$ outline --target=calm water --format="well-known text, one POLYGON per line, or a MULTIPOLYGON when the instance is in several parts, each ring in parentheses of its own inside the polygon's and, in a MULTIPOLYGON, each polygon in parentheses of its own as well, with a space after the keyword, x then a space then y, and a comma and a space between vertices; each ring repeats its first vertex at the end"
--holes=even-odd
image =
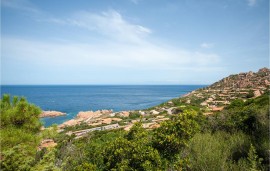
POLYGON ((67 120, 74 118, 79 111, 83 111, 105 109, 113 109, 114 111, 144 109, 148 108, 159 104, 173 98, 178 97, 198 88, 205 87, 202 85, 170 85, 154 86, 150 85, 144 86, 140 85, 132 86, 123 86, 1 86, 1 96, 6 93, 8 94, 26 97, 28 101, 37 105, 44 110, 54 110, 67 113, 68 115, 54 118, 41 118, 46 127, 54 123, 60 124, 67 120))

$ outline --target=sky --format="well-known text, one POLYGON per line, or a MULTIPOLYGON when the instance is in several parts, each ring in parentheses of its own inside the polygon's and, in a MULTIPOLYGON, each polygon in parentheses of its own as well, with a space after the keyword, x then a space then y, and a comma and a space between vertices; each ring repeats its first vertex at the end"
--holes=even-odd
POLYGON ((41 85, 58 84, 63 85, 92 84, 101 85, 105 84, 114 85, 168 85, 211 84, 229 75, 241 72, 256 71, 263 67, 269 67, 269 0, 106 0, 100 1, 78 0, 1 0, 1 85, 41 85))

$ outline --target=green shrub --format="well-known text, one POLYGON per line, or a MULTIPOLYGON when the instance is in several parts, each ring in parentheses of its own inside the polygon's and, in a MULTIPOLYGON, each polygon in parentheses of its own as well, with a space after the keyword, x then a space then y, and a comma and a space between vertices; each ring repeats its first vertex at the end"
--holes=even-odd
POLYGON ((209 171, 214 170, 212 171, 219 170, 229 170, 234 163, 236 169, 237 163, 243 156, 247 156, 250 141, 247 136, 242 133, 229 134, 225 132, 218 132, 213 134, 207 133, 201 134, 203 133, 196 134, 192 139, 190 145, 190 154, 191 170, 205 170, 209 171))
POLYGON ((174 155, 178 154, 182 148, 186 146, 188 142, 198 130, 199 126, 195 118, 197 117, 197 113, 194 111, 184 111, 183 113, 176 116, 171 120, 163 122, 162 122, 160 127, 155 130, 154 131, 153 142, 153 146, 161 153, 163 157, 168 159, 169 160, 170 160, 175 157, 174 155))

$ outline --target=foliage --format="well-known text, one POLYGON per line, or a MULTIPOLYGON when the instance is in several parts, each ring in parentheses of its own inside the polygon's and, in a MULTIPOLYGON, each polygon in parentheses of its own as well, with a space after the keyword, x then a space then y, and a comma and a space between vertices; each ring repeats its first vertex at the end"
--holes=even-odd
POLYGON ((131 119, 135 119, 140 118, 141 115, 140 114, 136 112, 132 112, 131 114, 130 112, 129 118, 131 119))
POLYGON ((197 115, 198 114, 194 111, 184 111, 183 113, 176 116, 170 121, 163 122, 159 128, 155 130, 153 141, 153 144, 156 149, 162 154, 162 156, 170 160, 170 159, 174 158, 174 155, 178 154, 183 147, 187 146, 188 142, 198 130, 199 126, 195 119, 197 115))
POLYGON ((37 171, 60 171, 60 168, 56 167, 55 164, 55 149, 50 149, 52 150, 48 150, 43 157, 42 160, 41 160, 30 170, 37 171))
POLYGON ((237 99, 233 101, 232 101, 230 105, 226 107, 226 109, 230 109, 239 107, 243 107, 244 105, 244 101, 241 99, 237 99))
MULTIPOLYGON (((18 129, 13 127, 9 127, 7 128, 1 129, 0 131, 1 137, 0 135, 1 145, 1 150, 3 151, 11 148, 19 144, 24 144, 30 147, 35 147, 36 147, 40 140, 36 135, 23 129, 18 129)), ((31 154, 34 154, 35 149, 31 148, 30 148, 31 154)))
POLYGON ((116 170, 150 170, 157 169, 161 167, 161 160, 158 153, 155 149, 150 146, 147 146, 145 143, 141 144, 142 140, 138 142, 134 141, 130 141, 126 139, 122 138, 117 138, 116 140, 111 143, 105 148, 104 155, 104 162, 106 166, 106 170, 111 170, 109 169, 116 170))
POLYGON ((11 103, 10 96, 5 94, 1 100, 0 102, 1 110, 1 129, 4 128, 11 126, 18 128, 24 129, 33 132, 38 132, 41 126, 41 122, 39 120, 39 115, 41 112, 40 108, 39 108, 32 104, 29 104, 25 98, 19 98, 16 96, 13 97, 13 101, 11 103))
POLYGON ((9 148, 9 149, 2 152, 3 158, 3 159, 1 162, 1 170, 6 171, 12 171, 16 170, 17 171, 21 171, 30 170, 33 165, 34 161, 35 158, 30 154, 29 156, 29 147, 28 147, 24 145, 16 145, 16 146, 9 148))
POLYGON ((58 130, 57 125, 52 125, 52 126, 43 130, 40 135, 42 139, 53 139, 57 137, 58 135, 57 130, 57 128, 58 130))
MULTIPOLYGON (((147 130, 142 127, 142 121, 135 123, 129 132, 120 129, 114 130, 98 131, 92 132, 82 138, 76 139, 74 135, 70 136, 66 135, 66 131, 88 128, 87 124, 69 128, 58 134, 56 125, 41 132, 39 131, 41 124, 38 117, 40 110, 39 108, 29 103, 23 98, 14 97, 11 101, 10 96, 4 95, 1 101, 1 119, 2 123, 0 128, 1 138, 1 170, 75 170, 79 171, 86 170, 193 170, 255 170, 267 170, 269 146, 269 101, 268 92, 260 97, 250 99, 246 101, 238 100, 234 101, 222 111, 212 116, 202 116, 201 110, 198 106, 196 99, 191 100, 191 104, 183 106, 181 99, 172 99, 173 105, 177 106, 176 111, 178 115, 170 115, 170 120, 161 123, 159 128, 152 130, 147 130), (43 149, 37 153, 37 146, 41 139, 46 139, 51 138, 55 140, 58 144, 55 149, 43 149)), ((125 118, 124 122, 141 117, 138 113, 132 113, 129 118, 125 118)), ((147 120, 151 116, 145 116, 147 120)))
POLYGON ((4 170, 29 170, 33 165, 35 157, 37 145, 39 144, 40 140, 37 134, 40 130, 41 124, 39 117, 41 110, 33 104, 29 104, 25 98, 21 98, 14 96, 12 102, 9 95, 3 95, 3 96, 0 102, 1 110, 1 125, 0 129, 1 139, 1 168, 4 170))
MULTIPOLYGON (((234 164, 234 168, 239 167, 237 163, 242 157, 247 155, 250 141, 248 137, 244 134, 240 132, 231 134, 224 132, 217 132, 213 134, 209 133, 199 133, 195 135, 190 144, 190 154, 191 170, 229 170, 234 164)), ((248 167, 246 163, 244 167, 248 167)))
POLYGON ((246 96, 246 98, 250 98, 254 97, 254 93, 251 89, 246 96))
POLYGON ((260 170, 262 159, 261 157, 260 159, 256 153, 256 150, 252 144, 251 144, 248 155, 248 159, 250 167, 250 170, 252 171, 256 171, 260 170))
MULTIPOLYGON (((208 118, 207 126, 209 131, 214 132, 224 131, 232 134, 238 131, 242 131, 244 133, 249 136, 252 143, 256 149, 258 156, 263 159, 262 165, 263 164, 265 168, 269 162, 269 152, 268 154, 269 148, 269 97, 267 92, 261 96, 254 99, 250 99, 245 102, 240 100, 236 100, 224 110, 213 117, 208 118)), ((244 160, 240 160, 244 166, 248 162, 244 160)))
POLYGON ((269 99, 267 95, 268 94, 266 94, 262 96, 254 100, 254 99, 249 100, 245 102, 241 100, 236 100, 231 103, 225 110, 219 113, 214 117, 216 118, 209 118, 212 119, 209 123, 210 128, 208 129, 211 129, 215 131, 220 130, 228 131, 229 132, 233 132, 237 130, 241 130, 250 135, 257 136, 256 138, 261 138, 267 135, 267 131, 269 127, 269 117, 268 119, 269 111, 269 99))
POLYGON ((80 165, 75 168, 75 171, 87 171, 85 170, 90 171, 96 171, 97 169, 96 165, 94 165, 90 163, 84 163, 80 165))

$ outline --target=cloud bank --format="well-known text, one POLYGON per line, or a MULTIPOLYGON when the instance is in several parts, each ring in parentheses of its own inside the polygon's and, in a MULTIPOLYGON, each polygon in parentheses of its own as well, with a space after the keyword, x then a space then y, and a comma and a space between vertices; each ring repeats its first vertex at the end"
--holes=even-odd
MULTIPOLYGON (((94 33, 99 39, 99 43, 95 43, 87 42, 83 43, 71 40, 67 40, 63 42, 28 39, 4 36, 2 38, 2 58, 5 63, 6 71, 10 71, 15 67, 25 68, 30 64, 36 65, 35 71, 50 69, 53 70, 60 67, 64 70, 68 70, 71 68, 84 74, 97 72, 101 67, 104 72, 108 73, 112 70, 119 70, 124 71, 127 69, 133 72, 140 70, 148 71, 155 70, 161 72, 179 72, 190 70, 203 71, 216 70, 216 64, 220 62, 220 55, 213 53, 205 53, 198 51, 191 51, 170 45, 164 45, 151 41, 153 31, 147 27, 127 21, 120 13, 114 10, 109 10, 99 13, 93 13, 86 11, 77 12, 70 16, 64 19, 60 18, 53 18, 41 19, 44 21, 59 25, 64 25, 67 27, 75 27, 81 29, 86 30, 90 33, 94 33), (21 64, 15 64, 17 60, 21 64)), ((209 48, 213 45, 204 43, 201 47, 209 48)))

